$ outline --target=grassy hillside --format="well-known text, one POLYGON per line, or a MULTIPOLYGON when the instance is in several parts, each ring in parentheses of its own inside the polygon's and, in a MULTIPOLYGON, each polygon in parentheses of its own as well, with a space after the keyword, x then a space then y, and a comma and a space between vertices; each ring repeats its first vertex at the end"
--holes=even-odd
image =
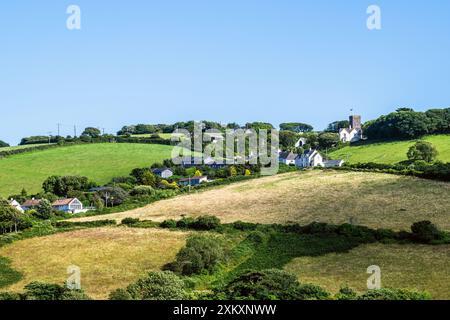
POLYGON ((297 172, 258 179, 230 185, 212 190, 182 196, 154 203, 145 207, 125 212, 102 216, 81 218, 81 220, 115 219, 120 220, 126 217, 137 217, 144 219, 159 221, 170 218, 179 219, 181 215, 196 216, 208 214, 217 216, 224 222, 233 222, 239 220, 263 223, 278 223, 297 222, 305 225, 314 221, 329 222, 337 224, 349 222, 350 219, 359 224, 375 228, 409 229, 412 223, 423 220, 431 220, 443 229, 450 230, 450 202, 445 200, 450 193, 450 184, 409 177, 374 173, 322 171, 309 171, 307 172, 297 172))
POLYGON ((11 286, 6 286, 0 281, 1 291, 21 291, 23 286, 33 281, 39 281, 62 284, 67 280, 67 266, 75 265, 81 268, 81 285, 88 294, 94 298, 101 299, 107 298, 108 293, 118 288, 125 287, 150 271, 160 270, 163 265, 173 260, 177 252, 184 246, 186 233, 152 229, 102 228, 76 231, 20 241, 4 247, 0 248, 0 255, 10 259, 12 267, 23 275, 23 279, 11 286))
POLYGON ((381 279, 383 288, 399 288, 430 291, 434 299, 450 299, 450 271, 448 267, 450 263, 449 246, 399 245, 370 244, 358 247, 347 253, 332 253, 317 257, 300 257, 295 259, 286 266, 286 270, 298 275, 301 282, 319 284, 330 291, 335 292, 339 290, 341 286, 349 286, 362 292, 366 290, 366 282, 369 276, 366 272, 367 266, 378 265, 381 269, 381 279))
MULTIPOLYGON (((414 141, 400 141, 396 142, 377 143, 358 146, 349 146, 330 153, 329 156, 334 159, 343 159, 350 163, 367 162, 371 162, 391 164, 406 160, 407 160, 407 152, 410 146, 414 145, 414 141)), ((430 142, 435 145, 435 146, 439 152, 438 159, 445 162, 450 162, 450 135, 435 135, 426 137, 422 139, 430 142)))
POLYGON ((0 160, 0 196, 6 197, 11 194, 19 193, 23 187, 34 193, 40 191, 42 183, 49 175, 81 175, 86 176, 99 183, 107 183, 113 176, 128 175, 133 168, 148 166, 155 162, 170 158, 172 147, 164 145, 132 144, 106 144, 88 144, 56 148, 11 156, 0 160))

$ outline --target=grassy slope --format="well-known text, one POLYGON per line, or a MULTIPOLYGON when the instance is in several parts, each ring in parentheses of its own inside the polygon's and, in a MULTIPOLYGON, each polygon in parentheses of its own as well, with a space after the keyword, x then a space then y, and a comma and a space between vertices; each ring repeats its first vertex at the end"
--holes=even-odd
POLYGON ((24 186, 30 192, 36 192, 40 191, 42 183, 49 175, 81 175, 86 176, 99 183, 105 183, 114 176, 128 175, 133 168, 148 166, 155 162, 159 162, 165 159, 170 158, 172 147, 164 145, 132 144, 89 144, 63 147, 11 156, 0 160, 0 196, 6 197, 11 194, 19 193, 24 186))
MULTIPOLYGON (((74 265, 81 267, 81 286, 91 296, 98 299, 105 299, 110 292, 118 288, 125 287, 150 271, 160 270, 163 265, 174 260, 175 255, 185 244, 186 233, 152 229, 131 229, 115 227, 108 228, 88 229, 64 233, 43 237, 24 240, 0 248, 0 255, 8 258, 12 261, 11 267, 23 274, 23 279, 11 286, 2 288, 2 291, 19 291, 27 284, 32 281, 41 281, 51 283, 65 283, 67 276, 67 266, 74 265)), ((18 281, 17 277, 3 284, 8 284, 18 281)))
POLYGON ((306 224, 315 221, 329 222, 339 224, 348 222, 351 217, 356 218, 356 223, 375 228, 409 229, 412 223, 422 220, 431 220, 443 229, 450 230, 450 202, 445 200, 450 193, 450 184, 446 183, 408 177, 374 173, 321 171, 291 173, 242 182, 211 190, 157 202, 135 210, 103 216, 80 218, 86 221, 110 218, 120 220, 126 217, 135 217, 158 221, 170 218, 179 219, 182 214, 193 216, 208 214, 217 216, 224 222, 231 222, 239 220, 264 223, 285 223, 291 221, 306 224))
MULTIPOLYGON (((376 143, 359 146, 353 146, 345 147, 329 154, 330 157, 334 159, 343 159, 350 163, 367 162, 371 162, 391 164, 399 162, 407 159, 406 155, 410 146, 414 144, 414 141, 399 141, 397 142, 376 143)), ((450 135, 436 135, 424 138, 424 140, 428 141, 434 144, 439 152, 438 159, 445 162, 450 162, 450 135)))
POLYGON ((347 285, 359 291, 366 291, 366 282, 369 276, 366 272, 367 266, 378 265, 381 269, 382 287, 404 288, 429 291, 435 299, 450 299, 450 250, 450 246, 398 245, 371 244, 358 247, 347 253, 332 253, 317 257, 303 257, 297 258, 287 265, 285 269, 298 275, 300 281, 318 284, 333 292, 338 291, 341 286, 347 285))

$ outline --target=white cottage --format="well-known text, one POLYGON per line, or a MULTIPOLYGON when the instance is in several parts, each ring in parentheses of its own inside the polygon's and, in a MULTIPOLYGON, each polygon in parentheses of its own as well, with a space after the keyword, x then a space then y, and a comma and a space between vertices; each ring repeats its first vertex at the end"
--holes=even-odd
POLYGON ((25 210, 21 207, 20 203, 13 199, 11 199, 8 201, 10 206, 23 213, 24 211, 25 210))
POLYGON ((297 157, 295 160, 295 164, 296 166, 301 168, 316 167, 324 167, 323 158, 317 150, 309 149, 311 150, 306 150, 302 155, 297 157))
POLYGON ((297 154, 290 152, 281 152, 279 155, 279 162, 288 165, 293 165, 295 164, 295 160, 298 156, 297 154))

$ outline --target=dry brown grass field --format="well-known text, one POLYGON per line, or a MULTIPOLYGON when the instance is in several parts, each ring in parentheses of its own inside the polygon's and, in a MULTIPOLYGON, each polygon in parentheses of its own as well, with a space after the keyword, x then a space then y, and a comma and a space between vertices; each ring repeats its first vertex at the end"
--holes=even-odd
POLYGON ((381 275, 382 287, 400 288, 416 290, 425 290, 432 294, 433 299, 450 299, 450 246, 396 245, 371 244, 358 247, 347 253, 333 253, 318 257, 304 257, 296 258, 284 268, 298 276, 301 282, 318 284, 332 292, 337 292, 341 287, 346 285, 361 292, 366 290, 366 281, 369 276, 366 272, 368 265, 378 265, 381 269, 381 275))
POLYGON ((208 214, 217 216, 224 222, 242 221, 265 223, 281 223, 294 222, 305 224, 316 221, 340 224, 352 220, 361 225, 377 228, 409 229, 412 223, 422 220, 431 220, 442 229, 450 230, 450 183, 439 182, 415 178, 377 173, 346 172, 340 171, 310 171, 290 173, 242 182, 206 191, 193 193, 154 203, 145 207, 121 213, 75 219, 83 221, 107 219, 121 220, 126 217, 134 217, 146 220, 161 221, 168 218, 179 219, 181 215, 196 216, 208 214))
POLYGON ((0 248, 0 256, 7 257, 12 261, 12 267, 24 274, 24 279, 8 288, 2 288, 2 290, 20 291, 27 284, 33 281, 39 281, 63 284, 67 277, 67 266, 74 265, 81 267, 81 285, 88 295, 97 299, 105 299, 111 291, 123 287, 143 276, 148 272, 159 270, 165 264, 173 260, 177 252, 184 246, 187 233, 152 229, 132 229, 117 227, 108 228, 88 229, 19 241, 7 246, 0 248))

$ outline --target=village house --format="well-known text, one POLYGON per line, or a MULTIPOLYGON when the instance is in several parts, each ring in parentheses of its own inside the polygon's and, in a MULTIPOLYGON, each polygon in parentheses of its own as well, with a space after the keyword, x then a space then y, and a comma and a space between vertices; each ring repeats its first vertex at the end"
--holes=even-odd
POLYGON ((286 151, 288 152, 281 152, 279 155, 279 162, 288 165, 295 165, 296 157, 297 159, 298 155, 294 153, 290 152, 286 151))
POLYGON ((21 206, 24 211, 28 211, 33 209, 40 205, 41 201, 42 200, 31 198, 33 199, 27 200, 21 205, 21 206))
POLYGON ((310 149, 305 151, 302 155, 297 157, 295 160, 295 165, 298 167, 302 168, 315 167, 319 167, 317 166, 324 167, 323 158, 318 151, 313 149, 310 149))
POLYGON ((8 202, 10 206, 23 213, 24 211, 24 210, 20 204, 20 203, 13 199, 10 199, 8 202))
POLYGON ((295 143, 295 147, 297 148, 305 146, 307 143, 307 138, 303 137, 302 137, 295 143))
POLYGON ((85 212, 85 210, 83 210, 83 204, 76 198, 66 198, 68 199, 64 199, 56 200, 56 201, 52 203, 52 206, 55 210, 60 211, 67 213, 71 213, 75 214, 78 213, 85 212))
POLYGON ((156 175, 164 179, 171 178, 169 177, 173 176, 173 172, 169 169, 165 168, 156 168, 158 169, 153 169, 152 172, 156 175))
POLYGON ((349 119, 350 124, 349 128, 340 128, 339 133, 340 141, 344 143, 352 142, 356 142, 362 139, 363 135, 361 120, 361 116, 357 115, 352 115, 349 119))
POLYGON ((201 177, 196 177, 180 179, 178 183, 182 186, 195 186, 199 185, 208 181, 208 180, 207 176, 199 176, 201 177))

